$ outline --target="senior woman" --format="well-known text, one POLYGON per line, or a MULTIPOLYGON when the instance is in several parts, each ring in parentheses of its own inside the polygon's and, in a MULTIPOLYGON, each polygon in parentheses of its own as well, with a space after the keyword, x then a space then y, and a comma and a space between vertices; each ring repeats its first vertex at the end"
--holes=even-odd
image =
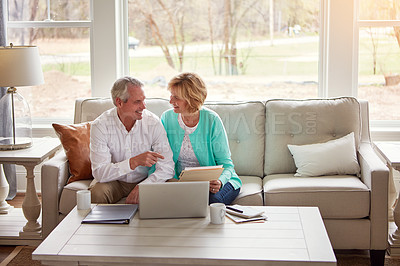
POLYGON ((222 165, 224 169, 218 180, 211 180, 209 190, 210 191, 209 198, 210 203, 220 202, 226 204, 231 204, 239 193, 242 183, 235 171, 230 152, 227 136, 222 122, 217 113, 203 106, 205 100, 207 95, 207 90, 204 82, 196 73, 183 73, 174 77, 168 84, 168 89, 171 93, 170 102, 173 108, 164 112, 160 118, 166 130, 168 139, 173 153, 173 159, 175 163, 175 174, 174 178, 178 179, 181 172, 185 167, 208 166, 222 165))

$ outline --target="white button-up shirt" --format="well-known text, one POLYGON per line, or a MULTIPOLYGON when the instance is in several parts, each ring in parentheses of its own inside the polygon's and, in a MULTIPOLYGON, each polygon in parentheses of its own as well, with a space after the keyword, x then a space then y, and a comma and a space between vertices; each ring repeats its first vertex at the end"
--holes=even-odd
POLYGON ((165 130, 159 118, 154 114, 147 110, 143 110, 142 119, 136 121, 132 129, 128 132, 120 120, 117 114, 117 109, 113 108, 104 112, 95 120, 91 123, 90 142, 90 155, 93 177, 99 182, 108 182, 118 180, 130 183, 136 183, 140 182, 147 183, 164 182, 174 176, 174 168, 173 155, 171 151, 165 130), (157 160, 155 172, 148 176, 149 167, 139 166, 133 170, 130 168, 129 159, 147 151, 154 151, 159 153, 165 157, 157 160))

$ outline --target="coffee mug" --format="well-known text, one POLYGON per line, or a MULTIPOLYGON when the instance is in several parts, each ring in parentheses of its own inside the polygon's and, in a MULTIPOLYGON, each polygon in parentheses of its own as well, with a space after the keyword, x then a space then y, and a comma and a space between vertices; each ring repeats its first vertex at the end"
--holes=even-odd
POLYGON ((77 209, 80 210, 86 210, 91 208, 91 192, 88 190, 80 190, 76 192, 77 198, 77 209))
POLYGON ((226 209, 225 204, 221 203, 212 203, 214 204, 210 204, 210 219, 212 224, 221 224, 225 223, 225 217, 226 209))

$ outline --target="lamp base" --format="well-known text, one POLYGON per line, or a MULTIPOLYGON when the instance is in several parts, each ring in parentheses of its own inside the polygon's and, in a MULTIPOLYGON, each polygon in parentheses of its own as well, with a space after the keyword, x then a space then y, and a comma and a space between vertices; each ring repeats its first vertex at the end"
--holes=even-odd
POLYGON ((16 144, 11 144, 13 143, 13 139, 11 138, 1 138, 0 136, 0 150, 15 150, 28 148, 32 146, 32 139, 30 138, 16 138, 15 143, 16 144))

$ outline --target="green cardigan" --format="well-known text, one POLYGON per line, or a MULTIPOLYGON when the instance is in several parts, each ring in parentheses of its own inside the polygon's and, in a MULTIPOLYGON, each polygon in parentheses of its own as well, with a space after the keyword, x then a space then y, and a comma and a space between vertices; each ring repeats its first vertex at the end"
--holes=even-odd
MULTIPOLYGON (((195 155, 199 162, 200 166, 206 166, 223 165, 224 170, 219 178, 223 186, 228 182, 230 182, 236 190, 241 187, 242 183, 235 171, 231 156, 227 135, 225 129, 221 120, 217 113, 207 108, 203 107, 200 111, 200 116, 198 125, 195 131, 191 134, 189 136, 195 155)), ((173 111, 173 108, 164 112, 161 117, 162 124, 164 125, 171 148, 173 152, 173 159, 176 165, 184 137, 184 131, 180 126, 178 122, 178 114, 173 111)), ((175 174, 174 178, 178 179, 177 167, 175 165, 175 174)))

